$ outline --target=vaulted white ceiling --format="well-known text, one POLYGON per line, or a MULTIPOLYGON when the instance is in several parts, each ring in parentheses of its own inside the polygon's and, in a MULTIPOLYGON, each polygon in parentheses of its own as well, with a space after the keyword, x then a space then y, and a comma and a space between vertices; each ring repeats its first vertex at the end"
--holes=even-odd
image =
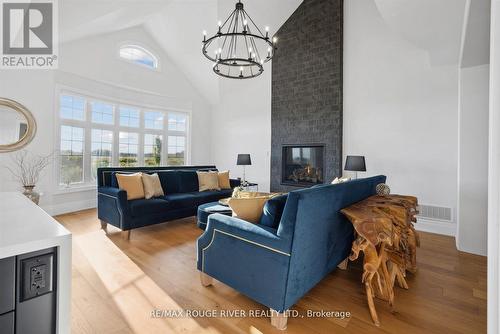
MULTIPOLYGON (((165 52, 173 63, 179 67, 203 97, 211 104, 217 104, 219 99, 219 78, 213 73, 211 64, 201 53, 202 30, 206 30, 210 34, 216 33, 217 21, 225 19, 233 9, 237 0, 99 0, 67 0, 61 1, 60 14, 61 22, 60 27, 61 39, 63 43, 94 35, 113 32, 134 26, 143 25, 165 52)), ((303 0, 251 0, 245 2, 245 8, 258 25, 271 27, 271 33, 275 33, 303 0)))
MULTIPOLYGON (((233 9, 237 0, 65 0, 60 2, 60 30, 62 43, 94 35, 113 32, 135 26, 142 25, 163 49, 173 63, 181 69, 190 82, 207 101, 215 106, 219 100, 219 78, 213 73, 211 63, 201 55, 202 30, 206 30, 210 34, 216 33, 217 20, 224 20, 233 9)), ((489 0, 362 0, 374 1, 383 19, 393 31, 412 44, 428 52, 431 65, 454 65, 459 63, 463 48, 463 62, 467 64, 484 64, 488 58, 488 40, 483 36, 488 33, 489 0), (468 18, 469 24, 464 26, 468 18)), ((270 26, 273 35, 279 28, 300 4, 303 0, 246 0, 245 8, 259 26, 270 26)), ((269 70, 271 65, 267 64, 265 70, 269 70)))

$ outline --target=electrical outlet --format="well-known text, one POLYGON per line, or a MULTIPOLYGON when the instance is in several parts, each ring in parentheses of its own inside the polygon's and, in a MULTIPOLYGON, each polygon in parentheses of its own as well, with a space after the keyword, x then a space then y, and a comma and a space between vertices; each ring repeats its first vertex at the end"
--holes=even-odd
POLYGON ((45 254, 37 257, 21 260, 22 272, 22 276, 21 301, 27 300, 47 293, 53 290, 52 284, 53 268, 53 254, 45 254))

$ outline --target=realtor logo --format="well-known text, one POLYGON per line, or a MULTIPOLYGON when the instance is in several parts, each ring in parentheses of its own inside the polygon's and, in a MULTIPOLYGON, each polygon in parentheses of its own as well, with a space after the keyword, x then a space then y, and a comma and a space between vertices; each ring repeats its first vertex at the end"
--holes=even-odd
POLYGON ((57 56, 55 52, 57 48, 56 33, 56 21, 55 0, 25 2, 21 2, 14 0, 0 0, 2 4, 2 51, 1 68, 36 68, 41 69, 56 68, 57 64, 57 56))

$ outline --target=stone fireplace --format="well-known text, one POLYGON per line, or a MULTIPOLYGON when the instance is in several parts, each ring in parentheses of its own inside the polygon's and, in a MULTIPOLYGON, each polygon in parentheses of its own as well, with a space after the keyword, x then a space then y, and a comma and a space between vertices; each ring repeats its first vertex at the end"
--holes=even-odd
POLYGON ((285 185, 309 187, 310 186, 324 183, 324 145, 283 145, 282 150, 281 184, 285 185))
POLYGON ((343 0, 304 0, 298 8, 276 33, 279 42, 272 64, 271 148, 270 190, 276 192, 287 192, 303 187, 329 183, 336 177, 342 175, 343 83, 343 0))

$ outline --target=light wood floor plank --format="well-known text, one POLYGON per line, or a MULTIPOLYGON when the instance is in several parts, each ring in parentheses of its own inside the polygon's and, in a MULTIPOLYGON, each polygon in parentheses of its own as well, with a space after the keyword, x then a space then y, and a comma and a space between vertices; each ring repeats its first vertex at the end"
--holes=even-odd
POLYGON ((391 309, 385 302, 376 299, 376 306, 381 322, 380 328, 373 325, 368 310, 363 287, 360 282, 362 271, 361 263, 350 264, 346 271, 338 270, 330 274, 299 301, 293 308, 303 315, 309 310, 328 310, 349 311, 352 316, 344 319, 328 318, 290 318, 286 331, 279 331, 272 327, 268 318, 151 318, 153 309, 240 310, 266 310, 266 308, 219 282, 207 288, 201 286, 196 265, 196 239, 203 232, 196 227, 193 217, 133 230, 130 241, 123 240, 118 230, 110 226, 108 235, 102 231, 94 209, 55 217, 74 234, 73 257, 72 334, 101 333, 147 334, 162 333, 247 333, 251 334, 296 333, 320 334, 327 333, 435 333, 486 333, 486 258, 456 251, 454 238, 421 232, 422 246, 417 252, 419 269, 415 275, 408 274, 409 290, 396 289, 395 308, 391 309))

